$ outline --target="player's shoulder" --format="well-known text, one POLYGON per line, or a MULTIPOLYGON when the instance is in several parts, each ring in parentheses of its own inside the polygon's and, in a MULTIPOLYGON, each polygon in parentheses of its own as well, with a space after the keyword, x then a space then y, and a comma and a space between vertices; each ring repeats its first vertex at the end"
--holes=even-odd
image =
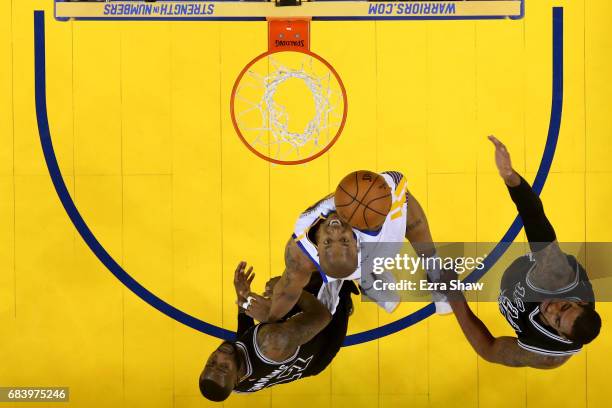
POLYGON ((287 356, 294 352, 294 347, 291 343, 291 337, 289 332, 284 328, 285 322, 279 322, 281 323, 261 324, 257 326, 255 341, 257 345, 257 350, 265 358, 275 361, 281 361, 287 358, 287 356))
POLYGON ((333 193, 324 197, 309 207, 298 216, 294 228, 294 233, 299 241, 304 237, 308 230, 323 218, 327 217, 330 213, 335 211, 335 206, 333 193))
POLYGON ((286 244, 285 251, 285 264, 287 273, 308 276, 318 269, 316 267, 312 261, 299 246, 299 244, 293 235, 286 244))
POLYGON ((406 185, 406 179, 403 173, 399 171, 393 170, 385 171, 379 173, 384 176, 386 180, 394 190, 398 188, 402 188, 403 189, 406 185))
POLYGON ((399 183, 404 176, 405 175, 401 172, 396 170, 389 170, 381 172, 381 174, 390 176, 396 183, 399 183))
POLYGON ((569 358, 581 349, 575 350, 569 352, 549 350, 530 346, 518 338, 516 342, 517 357, 521 359, 527 366, 535 368, 546 369, 555 368, 565 363, 569 358))
POLYGON ((496 338, 494 345, 495 347, 497 356, 496 361, 505 365, 517 367, 524 366, 543 369, 559 367, 569 359, 570 355, 554 355, 552 353, 547 353, 528 348, 517 337, 511 337, 505 336, 496 338))
POLYGON ((334 194, 329 194, 324 197, 308 207, 307 209, 300 214, 300 218, 306 217, 313 214, 315 218, 322 214, 325 214, 335 209, 334 198, 334 194))

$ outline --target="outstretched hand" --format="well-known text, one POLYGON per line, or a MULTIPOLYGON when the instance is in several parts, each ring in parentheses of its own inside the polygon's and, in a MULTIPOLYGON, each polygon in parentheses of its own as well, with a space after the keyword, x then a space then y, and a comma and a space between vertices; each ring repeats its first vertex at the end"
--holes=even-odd
POLYGON ((250 286, 255 276, 252 265, 245 271, 247 265, 245 261, 241 261, 237 266, 235 271, 234 278, 234 285, 239 303, 246 302, 248 295, 251 291, 250 286))
POLYGON ((488 138, 493 144, 495 147, 495 161, 500 175, 507 185, 512 186, 510 187, 520 184, 520 178, 514 170, 512 166, 510 155, 505 145, 493 135, 489 135, 488 138))
MULTIPOLYGON (((237 305, 249 316, 261 322, 266 322, 271 304, 271 299, 256 294, 251 291, 251 284, 255 276, 252 266, 247 269, 247 265, 245 261, 241 261, 236 268, 234 276, 234 285, 237 296, 237 305)), ((273 278, 266 285, 274 285, 277 279, 273 278)))

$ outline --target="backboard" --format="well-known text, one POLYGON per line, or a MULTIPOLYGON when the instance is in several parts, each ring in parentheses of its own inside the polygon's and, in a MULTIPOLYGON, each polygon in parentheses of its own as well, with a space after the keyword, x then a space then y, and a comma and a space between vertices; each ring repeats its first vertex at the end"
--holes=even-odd
POLYGON ((167 0, 153 1, 131 0, 94 0, 87 1, 55 0, 55 17, 60 20, 74 19, 85 20, 173 20, 226 21, 257 21, 272 17, 293 18, 309 18, 314 20, 384 20, 479 19, 522 18, 524 13, 524 0, 418 1, 414 0, 402 1, 302 1, 296 0, 253 1, 219 0, 213 1, 191 0, 167 0))
POLYGON ((254 1, 219 0, 213 1, 191 0, 117 0, 83 1, 55 0, 55 17, 59 20, 177 21, 268 21, 268 50, 254 57, 237 75, 229 100, 231 120, 236 133, 248 149, 260 158, 275 164, 298 165, 314 160, 327 152, 339 138, 347 121, 349 101, 348 92, 338 71, 322 56, 311 50, 311 21, 447 20, 518 19, 524 15, 524 0, 402 1, 314 1, 292 0, 254 1))

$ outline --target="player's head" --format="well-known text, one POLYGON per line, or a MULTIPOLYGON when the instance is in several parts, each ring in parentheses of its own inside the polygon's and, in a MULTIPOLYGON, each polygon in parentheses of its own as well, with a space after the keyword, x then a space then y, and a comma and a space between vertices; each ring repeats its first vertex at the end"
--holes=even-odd
POLYGON ((326 274, 334 278, 344 278, 350 275, 356 270, 358 261, 358 251, 356 238, 350 225, 340 220, 336 213, 332 213, 328 217, 320 226, 317 231, 317 246, 320 263, 323 270, 326 274))
POLYGON ((223 401, 228 398, 238 381, 239 358, 238 351, 233 343, 229 342, 223 342, 209 357, 201 374, 199 380, 200 391, 204 397, 212 401, 223 401))
POLYGON ((601 325, 601 318, 591 305, 585 302, 571 301, 564 299, 548 299, 540 304, 541 315, 547 324, 558 332, 562 336, 578 344, 587 344, 597 337, 600 331, 601 325))

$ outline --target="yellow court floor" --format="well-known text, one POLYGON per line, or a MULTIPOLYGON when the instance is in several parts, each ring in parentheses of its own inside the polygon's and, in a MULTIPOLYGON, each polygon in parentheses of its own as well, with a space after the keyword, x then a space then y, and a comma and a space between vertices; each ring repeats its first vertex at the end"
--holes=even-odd
MULTIPOLYGON (((51 134, 64 180, 83 218, 112 257, 143 286, 177 308, 211 324, 234 330, 237 322, 232 276, 237 261, 246 260, 256 269, 255 289, 284 269, 283 249, 299 212, 330 191, 346 173, 357 169, 398 170, 407 175, 410 189, 426 210, 435 240, 498 242, 517 214, 495 169, 487 134, 495 134, 508 145, 515 167, 532 181, 540 163, 551 116, 552 70, 552 6, 564 6, 564 92, 561 128, 553 165, 541 197, 560 240, 571 242, 612 241, 612 115, 610 102, 612 62, 612 2, 605 0, 527 0, 524 20, 446 21, 312 22, 312 49, 334 65, 348 89, 349 115, 343 134, 331 151, 305 166, 274 166, 252 155, 237 138, 229 118, 229 93, 241 67, 267 47, 265 22, 55 22, 52 0, 0 0, 0 386, 70 386, 70 407, 200 407, 214 405, 201 398, 196 381, 204 362, 219 340, 172 320, 141 300, 113 276, 82 241, 57 197, 41 149, 35 109, 33 10, 46 10, 47 105, 51 134)), ((549 371, 504 368, 477 359, 452 316, 433 316, 398 333, 342 350, 332 365, 321 375, 247 396, 231 396, 225 407, 556 407, 610 407, 609 369, 612 362, 612 304, 601 302, 597 306, 604 322, 601 336, 561 368, 549 371)), ((420 309, 424 304, 403 304, 390 316, 373 304, 357 302, 349 333, 372 329, 420 309)), ((494 302, 473 305, 496 336, 513 334, 494 302)), ((19 407, 42 406, 20 402, 19 407)))

